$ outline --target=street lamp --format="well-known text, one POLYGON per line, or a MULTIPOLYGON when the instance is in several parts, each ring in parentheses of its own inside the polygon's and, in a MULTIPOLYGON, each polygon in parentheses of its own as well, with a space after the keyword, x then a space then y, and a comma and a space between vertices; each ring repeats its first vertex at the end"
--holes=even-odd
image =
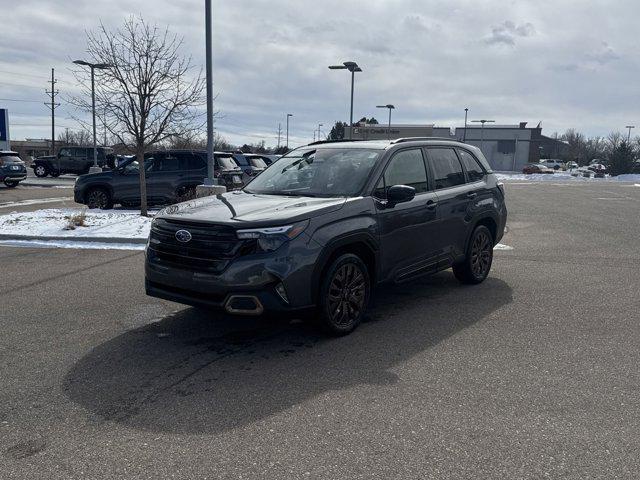
POLYGON ((628 136, 627 143, 631 142, 630 141, 631 129, 635 128, 636 127, 632 125, 628 125, 624 127, 628 129, 628 136))
POLYGON ((289 118, 293 116, 293 114, 288 113, 286 117, 286 148, 288 152, 289 132, 289 118))
POLYGON ((318 131, 317 129, 318 134, 317 136, 317 140, 320 141, 320 135, 321 129, 320 127, 324 125, 321 123, 319 123, 318 126, 318 131))
POLYGON ((472 120, 472 123, 481 123, 481 142, 480 149, 484 154, 483 149, 483 140, 484 140, 483 136, 483 132, 485 123, 495 123, 495 120, 489 120, 484 119, 480 120, 472 120))
POLYGON ((342 69, 346 69, 351 72, 351 91, 350 112, 349 135, 349 139, 353 138, 352 137, 353 117, 353 109, 354 87, 354 76, 356 72, 362 72, 362 69, 358 66, 356 62, 348 61, 343 63, 343 65, 332 65, 327 68, 334 70, 342 69))
POLYGON ((467 141, 466 140, 467 122, 468 110, 470 109, 466 108, 465 109, 465 116, 464 125, 463 142, 467 141))
POLYGON ((390 133, 391 125, 391 113, 392 109, 395 109, 395 106, 391 104, 386 104, 388 105, 377 105, 376 108, 385 108, 389 109, 388 122, 388 127, 387 136, 389 140, 391 137, 390 133))
POLYGON ((97 150, 96 127, 95 95, 95 90, 94 73, 95 69, 107 69, 113 66, 105 63, 92 63, 82 60, 76 60, 72 63, 79 65, 90 67, 91 75, 92 104, 93 141, 93 156, 94 162, 93 166, 89 169, 89 173, 94 173, 102 171, 98 166, 97 161, 97 150))

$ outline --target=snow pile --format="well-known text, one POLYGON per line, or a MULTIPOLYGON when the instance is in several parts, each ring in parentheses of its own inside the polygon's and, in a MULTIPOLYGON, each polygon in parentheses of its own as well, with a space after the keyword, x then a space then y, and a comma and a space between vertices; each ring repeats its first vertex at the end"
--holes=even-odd
POLYGON ((500 172, 495 174, 500 181, 516 181, 539 182, 612 182, 640 182, 640 174, 625 174, 614 177, 608 176, 601 178, 577 176, 573 176, 568 172, 562 172, 551 174, 526 174, 511 172, 500 172))
POLYGON ((72 230, 65 229, 69 223, 69 218, 82 212, 84 209, 72 208, 66 209, 47 209, 31 212, 12 213, 0 216, 0 235, 48 237, 90 238, 113 238, 146 239, 149 234, 151 218, 140 216, 139 212, 133 211, 120 211, 84 210, 86 217, 84 221, 85 226, 79 226, 72 230))
POLYGON ((145 249, 145 244, 125 243, 99 242, 93 241, 59 240, 0 240, 0 246, 32 248, 55 248, 78 249, 103 250, 131 250, 140 251, 145 249))

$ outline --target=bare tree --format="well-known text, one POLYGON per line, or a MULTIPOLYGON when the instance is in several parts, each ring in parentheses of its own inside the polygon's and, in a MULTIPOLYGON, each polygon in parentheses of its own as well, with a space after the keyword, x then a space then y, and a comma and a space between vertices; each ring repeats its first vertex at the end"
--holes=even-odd
MULTIPOLYGON (((111 31, 101 24, 97 32, 87 32, 87 51, 92 63, 103 63, 111 66, 105 70, 96 70, 96 110, 103 113, 105 126, 119 144, 130 147, 135 151, 140 171, 141 215, 147 215, 147 202, 144 160, 145 150, 172 137, 185 137, 201 129, 204 122, 204 114, 197 109, 203 104, 203 91, 205 84, 201 72, 194 72, 191 57, 184 57, 180 53, 183 42, 182 38, 136 17, 129 17, 121 28, 111 31)), ((87 69, 73 72, 87 94, 90 90, 90 78, 87 69)), ((84 110, 91 111, 90 101, 75 98, 73 102, 84 110)), ((84 99, 90 98, 90 95, 84 95, 84 99)))
POLYGON ((66 131, 59 134, 57 140, 59 144, 67 146, 85 146, 92 145, 92 135, 88 131, 83 129, 79 130, 71 130, 67 129, 66 131))

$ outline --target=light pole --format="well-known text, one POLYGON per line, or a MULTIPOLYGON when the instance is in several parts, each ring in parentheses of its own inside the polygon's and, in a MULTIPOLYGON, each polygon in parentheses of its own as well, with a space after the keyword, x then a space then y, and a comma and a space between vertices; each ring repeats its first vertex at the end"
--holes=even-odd
POLYGON ((628 125, 624 127, 628 129, 628 136, 627 143, 631 142, 630 141, 631 130, 636 127, 632 125, 628 125))
POLYGON ((318 131, 317 129, 318 134, 317 136, 317 140, 320 141, 321 127, 322 126, 324 125, 321 123, 319 123, 318 126, 318 131))
POLYGON ((289 118, 293 116, 293 114, 288 113, 286 117, 286 148, 288 152, 289 146, 288 148, 289 136, 289 118))
POLYGON ((206 47, 205 51, 206 59, 206 95, 207 117, 207 178, 205 178, 203 184, 206 186, 202 192, 217 194, 225 190, 206 187, 220 187, 219 183, 215 175, 214 138, 214 108, 213 103, 214 99, 213 80, 213 40, 212 29, 213 17, 212 0, 205 0, 205 37, 206 47))
POLYGON ((484 142, 483 132, 485 123, 495 123, 495 121, 493 120, 489 120, 483 119, 481 120, 472 120, 472 123, 481 123, 481 142, 480 149, 483 153, 484 155, 483 148, 483 140, 484 142))
POLYGON ((92 63, 82 60, 76 60, 72 63, 79 65, 90 67, 91 75, 92 104, 93 141, 93 157, 94 161, 93 166, 89 169, 89 173, 94 173, 102 171, 98 166, 97 161, 97 149, 96 126, 95 92, 95 83, 94 79, 95 75, 94 73, 95 69, 109 69, 112 65, 104 63, 92 63))
POLYGON ((348 61, 343 63, 343 65, 334 65, 327 67, 333 70, 342 69, 346 69, 351 72, 351 95, 350 106, 349 139, 353 138, 352 137, 353 117, 353 110, 354 88, 354 77, 356 72, 362 72, 362 69, 358 66, 356 62, 348 61))
POLYGON ((466 108, 465 109, 465 116, 464 125, 463 142, 467 141, 466 140, 467 122, 468 110, 470 109, 466 108))
POLYGON ((385 108, 389 109, 388 118, 388 125, 387 138, 390 139, 391 137, 390 131, 391 127, 391 115, 392 109, 395 109, 395 106, 391 104, 386 104, 388 105, 377 105, 376 108, 385 108))

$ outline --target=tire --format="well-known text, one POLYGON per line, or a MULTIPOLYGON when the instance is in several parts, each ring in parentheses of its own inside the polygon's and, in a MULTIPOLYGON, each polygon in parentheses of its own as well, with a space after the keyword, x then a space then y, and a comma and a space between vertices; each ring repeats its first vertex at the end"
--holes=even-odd
POLYGON ((34 174, 38 177, 42 178, 48 176, 49 172, 48 168, 43 165, 37 165, 34 169, 34 174))
POLYGON ((348 253, 339 256, 331 263, 323 276, 318 303, 318 312, 317 319, 324 330, 334 336, 341 336, 352 332, 360 323, 368 306, 371 285, 368 270, 363 261, 356 255, 348 253))
POLYGON ((13 188, 17 186, 19 182, 14 182, 6 180, 5 179, 4 183, 7 188, 13 188))
POLYGON ((50 173, 51 177, 56 178, 60 176, 60 172, 56 171, 51 171, 50 173))
POLYGON ((88 190, 85 196, 85 203, 89 208, 110 209, 113 207, 113 202, 111 196, 104 188, 96 187, 88 190))
POLYGON ((493 236, 487 227, 483 225, 479 225, 474 230, 471 236, 464 261, 453 266, 453 272, 456 278, 463 284, 478 284, 484 281, 490 272, 493 256, 493 236))

